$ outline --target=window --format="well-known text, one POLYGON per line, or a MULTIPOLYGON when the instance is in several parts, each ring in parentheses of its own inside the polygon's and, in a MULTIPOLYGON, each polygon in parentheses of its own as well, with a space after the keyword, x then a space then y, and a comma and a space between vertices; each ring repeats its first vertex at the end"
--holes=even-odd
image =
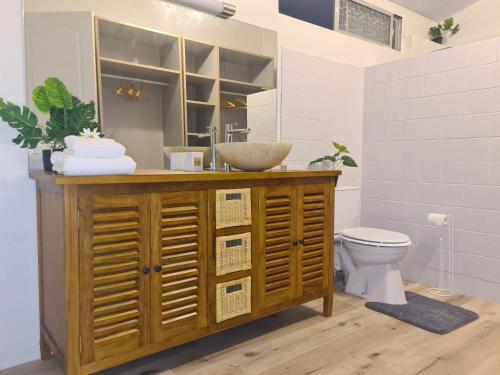
POLYGON ((402 17, 377 8, 362 0, 279 0, 279 13, 310 23, 333 30, 337 30, 380 44, 387 46, 396 50, 401 50, 402 27, 402 17))
POLYGON ((393 17, 393 31, 392 48, 396 50, 401 51, 402 33, 402 24, 403 20, 402 17, 394 14, 393 17))
POLYGON ((332 30, 333 29, 334 15, 334 0, 279 0, 279 12, 286 15, 332 30))
POLYGON ((389 46, 394 49, 401 50, 401 45, 402 17, 392 14, 380 9, 376 8, 361 0, 337 0, 339 5, 337 29, 377 43, 389 46))

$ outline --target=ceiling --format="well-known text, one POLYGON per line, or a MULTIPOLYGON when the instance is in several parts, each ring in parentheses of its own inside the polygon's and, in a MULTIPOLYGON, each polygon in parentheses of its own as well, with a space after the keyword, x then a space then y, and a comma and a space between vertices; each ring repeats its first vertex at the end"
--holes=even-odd
POLYGON ((391 0, 396 3, 438 22, 456 13, 477 1, 478 0, 391 0))

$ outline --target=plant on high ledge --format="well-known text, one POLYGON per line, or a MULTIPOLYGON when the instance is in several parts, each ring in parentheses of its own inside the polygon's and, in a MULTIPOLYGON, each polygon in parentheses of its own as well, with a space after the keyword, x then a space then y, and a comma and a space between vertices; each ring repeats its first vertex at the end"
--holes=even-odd
POLYGON ((350 155, 350 153, 347 147, 332 140, 332 144, 335 150, 335 155, 327 155, 315 160, 311 161, 308 166, 312 166, 319 163, 325 164, 325 162, 331 164, 332 169, 338 169, 343 166, 352 167, 358 167, 356 162, 350 155))
POLYGON ((437 43, 442 44, 445 36, 449 34, 454 35, 461 29, 459 24, 454 25, 454 19, 455 18, 451 17, 444 20, 443 24, 439 24, 430 28, 428 33, 431 40, 437 43))
POLYGON ((99 131, 101 126, 94 121, 96 113, 94 103, 83 103, 69 92, 61 80, 50 76, 43 85, 35 88, 32 95, 33 101, 39 112, 50 115, 44 127, 40 125, 34 112, 25 106, 19 106, 0 98, 0 118, 19 133, 12 141, 22 148, 34 149, 41 143, 50 149, 43 151, 45 170, 50 169, 49 163, 51 150, 65 149, 64 137, 71 135, 80 135, 84 129, 99 131))

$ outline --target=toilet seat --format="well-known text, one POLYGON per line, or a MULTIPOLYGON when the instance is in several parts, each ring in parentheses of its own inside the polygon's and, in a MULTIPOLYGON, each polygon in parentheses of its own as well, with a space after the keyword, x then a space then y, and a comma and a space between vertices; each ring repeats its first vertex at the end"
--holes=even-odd
POLYGON ((412 243, 410 239, 407 235, 401 233, 385 230, 375 228, 359 227, 352 228, 341 231, 338 235, 340 239, 346 241, 374 247, 397 247, 408 246, 412 243))

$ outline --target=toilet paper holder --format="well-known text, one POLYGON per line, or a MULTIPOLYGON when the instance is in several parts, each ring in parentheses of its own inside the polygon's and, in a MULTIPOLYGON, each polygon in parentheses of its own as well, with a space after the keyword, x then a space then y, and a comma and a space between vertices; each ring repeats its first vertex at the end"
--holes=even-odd
POLYGON ((448 223, 449 218, 451 215, 444 214, 430 213, 428 215, 428 222, 435 225, 440 226, 447 225, 448 223))
POLYGON ((446 262, 442 244, 444 239, 442 234, 440 235, 439 246, 439 259, 438 282, 438 287, 428 289, 428 291, 435 295, 445 297, 454 295, 455 272, 454 267, 455 265, 454 260, 455 256, 454 252, 453 235, 453 216, 449 214, 428 213, 428 223, 441 227, 446 227, 448 232, 448 245, 447 258, 448 262, 446 262), (445 268, 448 264, 447 275, 445 268))

